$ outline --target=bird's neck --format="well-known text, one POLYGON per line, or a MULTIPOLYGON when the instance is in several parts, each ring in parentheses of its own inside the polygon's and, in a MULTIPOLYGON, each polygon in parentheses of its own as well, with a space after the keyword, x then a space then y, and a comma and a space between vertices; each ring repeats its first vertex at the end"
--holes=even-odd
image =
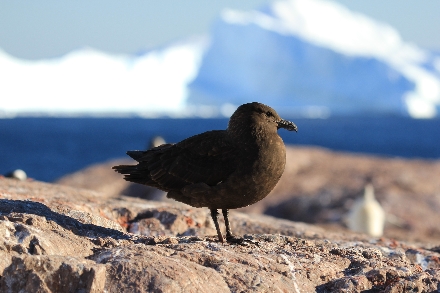
POLYGON ((246 149, 253 148, 260 148, 269 147, 273 144, 279 144, 282 140, 277 133, 269 130, 259 125, 258 126, 248 127, 241 127, 234 129, 228 129, 230 136, 234 139, 235 143, 242 145, 246 145, 246 149))

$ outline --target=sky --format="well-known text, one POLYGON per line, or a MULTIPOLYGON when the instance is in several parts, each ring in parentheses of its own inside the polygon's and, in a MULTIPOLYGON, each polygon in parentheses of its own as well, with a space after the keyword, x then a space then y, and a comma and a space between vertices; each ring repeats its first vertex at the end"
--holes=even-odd
MULTIPOLYGON (((179 39, 197 35, 209 34, 212 23, 223 9, 228 8, 243 10, 250 10, 271 2, 267 0, 188 0, 183 1, 167 0, 133 0, 129 1, 105 0, 20 0, 14 1, 0 0, 0 48, 15 57, 25 59, 41 59, 58 57, 78 48, 89 47, 111 53, 133 53, 166 45, 179 39)), ((440 51, 440 0, 425 0, 421 1, 407 0, 334 0, 350 9, 391 25, 399 31, 404 41, 411 42, 423 48, 440 51)))

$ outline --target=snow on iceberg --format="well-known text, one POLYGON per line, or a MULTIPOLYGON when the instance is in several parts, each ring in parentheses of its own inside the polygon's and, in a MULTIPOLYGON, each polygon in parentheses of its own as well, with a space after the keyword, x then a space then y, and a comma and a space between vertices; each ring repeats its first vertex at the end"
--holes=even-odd
POLYGON ((148 113, 163 112, 167 113, 178 112, 184 107, 188 89, 187 84, 194 78, 197 73, 201 57, 205 49, 206 41, 201 39, 192 39, 188 41, 177 43, 163 49, 149 52, 138 56, 134 55, 112 55, 88 48, 72 52, 60 58, 34 61, 19 60, 0 50, 0 111, 7 113, 25 112, 30 113, 77 113, 81 114, 88 113, 95 114, 104 113, 148 113))
POLYGON ((214 26, 211 45, 204 57, 198 75, 190 86, 191 92, 188 102, 193 104, 220 105, 224 103, 236 104, 256 100, 284 109, 288 112, 327 114, 400 114, 418 118, 431 118, 437 116, 440 109, 440 80, 438 67, 440 57, 403 41, 396 30, 388 25, 380 23, 360 14, 352 12, 338 4, 323 0, 285 0, 274 2, 258 11, 242 12, 226 10, 214 26))

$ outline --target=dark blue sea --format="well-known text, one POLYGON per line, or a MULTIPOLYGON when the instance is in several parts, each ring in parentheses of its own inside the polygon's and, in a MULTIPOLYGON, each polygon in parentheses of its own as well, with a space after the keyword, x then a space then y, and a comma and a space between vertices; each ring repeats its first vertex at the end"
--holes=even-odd
MULTIPOLYGON (((18 168, 25 170, 29 177, 44 181, 51 182, 66 174, 74 172, 94 163, 104 162, 111 159, 125 157, 126 150, 146 149, 151 138, 156 135, 162 135, 167 142, 177 142, 187 137, 209 130, 226 128, 228 119, 153 119, 131 118, 15 118, 11 119, 0 119, 0 173, 5 173, 18 168)), ((282 129, 279 132, 286 144, 322 146, 334 150, 394 157, 436 159, 440 158, 440 120, 417 120, 399 117, 335 117, 326 119, 290 119, 298 125, 299 133, 289 132, 282 129)))

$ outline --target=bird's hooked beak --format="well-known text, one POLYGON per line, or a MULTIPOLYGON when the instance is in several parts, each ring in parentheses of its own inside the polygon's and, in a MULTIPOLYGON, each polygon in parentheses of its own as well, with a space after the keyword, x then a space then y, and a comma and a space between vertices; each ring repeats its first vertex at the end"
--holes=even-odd
POLYGON ((276 123, 278 123, 278 129, 281 128, 287 129, 289 131, 293 131, 297 132, 297 126, 292 122, 282 119, 276 123))

